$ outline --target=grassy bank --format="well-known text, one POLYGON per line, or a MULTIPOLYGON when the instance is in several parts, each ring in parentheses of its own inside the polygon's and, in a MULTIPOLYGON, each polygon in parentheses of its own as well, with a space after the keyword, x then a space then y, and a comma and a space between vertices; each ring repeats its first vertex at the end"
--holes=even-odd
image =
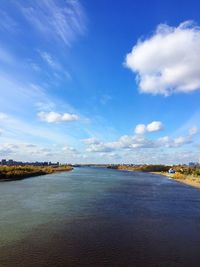
POLYGON ((7 180, 18 180, 23 179, 29 177, 37 176, 42 175, 51 174, 56 172, 69 171, 73 169, 71 166, 64 165, 62 166, 47 166, 43 167, 35 166, 0 166, 0 181, 7 180))

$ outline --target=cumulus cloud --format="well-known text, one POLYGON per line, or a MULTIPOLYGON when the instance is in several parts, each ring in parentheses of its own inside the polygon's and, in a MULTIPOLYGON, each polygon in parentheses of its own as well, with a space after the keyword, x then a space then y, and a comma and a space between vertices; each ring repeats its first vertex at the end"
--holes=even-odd
POLYGON ((194 91, 200 89, 200 27, 196 26, 190 21, 186 21, 175 27, 171 27, 165 23, 158 26, 155 32, 151 37, 144 40, 139 40, 130 53, 126 55, 125 65, 137 74, 137 79, 140 91, 144 93, 159 94, 167 96, 173 93, 180 92, 185 92, 183 93, 194 91))
POLYGON ((163 127, 163 126, 162 122, 158 121, 154 121, 150 123, 146 126, 146 130, 149 132, 152 132, 161 130, 163 127))
POLYGON ((175 146, 179 146, 192 143, 192 140, 190 136, 182 136, 175 138, 174 142, 175 146))
MULTIPOLYGON (((178 136, 174 138, 167 136, 160 137, 156 139, 153 139, 147 138, 142 134, 136 134, 132 136, 126 135, 121 136, 120 138, 114 141, 110 142, 105 142, 97 140, 92 138, 86 139, 85 144, 88 146, 86 150, 87 152, 91 152, 110 153, 117 151, 123 151, 125 150, 130 151, 134 151, 140 149, 150 149, 173 148, 178 148, 192 143, 193 141, 192 135, 178 136)), ((145 131, 148 125, 152 127, 148 127, 150 132, 151 131, 156 130, 161 127, 157 127, 157 123, 155 128, 153 123, 146 125, 145 127, 145 131)))
POLYGON ((118 140, 111 142, 101 142, 99 141, 95 143, 88 143, 88 147, 86 150, 89 152, 100 152, 109 153, 118 150, 132 150, 142 148, 152 148, 156 146, 157 146, 156 142, 152 140, 148 139, 143 136, 139 135, 132 136, 124 135, 125 136, 121 136, 118 140))
POLYGON ((38 118, 39 116, 40 120, 45 121, 49 123, 63 122, 76 121, 80 118, 75 114, 65 113, 63 113, 63 114, 51 111, 52 112, 39 112, 38 114, 38 118))
POLYGON ((137 124, 139 125, 136 125, 135 129, 135 133, 138 134, 144 134, 146 131, 146 125, 142 124, 137 124))
POLYGON ((179 136, 175 138, 174 139, 169 137, 170 136, 166 136, 159 138, 158 137, 157 144, 158 146, 163 147, 171 148, 180 147, 185 145, 190 144, 193 142, 192 137, 189 135, 185 135, 187 136, 179 136))
POLYGON ((158 121, 154 121, 146 125, 144 124, 140 124, 136 125, 134 132, 135 130, 135 134, 140 135, 144 134, 146 132, 153 132, 158 131, 163 129, 163 125, 162 122, 158 121))

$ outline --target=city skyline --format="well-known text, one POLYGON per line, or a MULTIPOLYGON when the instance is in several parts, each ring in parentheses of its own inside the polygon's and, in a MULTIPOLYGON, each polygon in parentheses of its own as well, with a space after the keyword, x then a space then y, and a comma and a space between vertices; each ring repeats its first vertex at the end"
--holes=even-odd
POLYGON ((46 161, 42 162, 38 161, 33 162, 32 160, 32 162, 22 161, 16 161, 12 159, 1 159, 0 161, 0 165, 5 166, 25 166, 29 165, 38 166, 58 166, 61 164, 58 162, 50 162, 46 161))
POLYGON ((26 1, 19 0, 0 3, 0 12, 1 16, 0 29, 1 36, 0 49, 0 158, 13 158, 17 161, 49 161, 77 163, 101 163, 170 164, 194 162, 200 162, 200 138, 199 134, 200 124, 200 70, 199 66, 200 54, 200 22, 198 12, 200 5, 197 1, 182 1, 181 5, 170 0, 162 3, 156 0, 149 2, 143 1, 115 1, 115 4, 107 1, 74 1, 70 0, 26 1))

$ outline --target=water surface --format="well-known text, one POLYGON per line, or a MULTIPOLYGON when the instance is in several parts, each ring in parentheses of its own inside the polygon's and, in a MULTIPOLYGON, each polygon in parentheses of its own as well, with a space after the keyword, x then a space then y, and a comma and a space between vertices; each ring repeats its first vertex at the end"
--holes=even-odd
POLYGON ((17 181, 0 183, 0 267, 35 267, 45 266, 62 267, 90 266, 97 267, 109 266, 118 267, 194 267, 199 266, 200 258, 200 190, 179 183, 161 176, 143 173, 126 172, 108 169, 92 168, 77 168, 71 172, 59 173, 17 181))

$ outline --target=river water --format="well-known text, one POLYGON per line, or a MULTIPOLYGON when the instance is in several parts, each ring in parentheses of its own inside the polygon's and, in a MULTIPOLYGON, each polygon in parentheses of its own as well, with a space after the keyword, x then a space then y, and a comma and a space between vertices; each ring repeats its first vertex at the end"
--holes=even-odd
POLYGON ((31 178, 19 181, 5 182, 0 182, 0 267, 75 267, 79 266, 90 267, 102 267, 106 266, 115 267, 200 267, 200 190, 179 183, 162 176, 152 174, 121 171, 99 168, 77 168, 70 172, 66 172, 31 178))

